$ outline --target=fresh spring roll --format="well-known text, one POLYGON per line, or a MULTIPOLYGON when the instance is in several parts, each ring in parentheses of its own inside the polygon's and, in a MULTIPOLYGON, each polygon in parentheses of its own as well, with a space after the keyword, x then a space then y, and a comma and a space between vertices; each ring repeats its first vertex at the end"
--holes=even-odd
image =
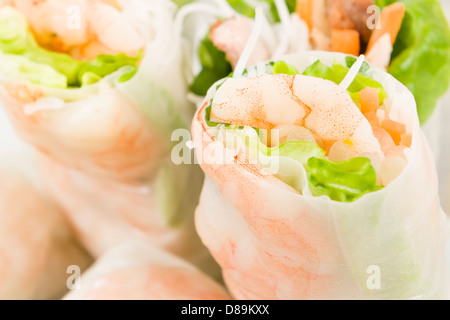
POLYGON ((81 268, 86 268, 92 263, 92 258, 75 238, 74 234, 61 210, 43 189, 41 182, 36 174, 35 161, 33 150, 21 142, 15 135, 6 119, 4 113, 0 112, 1 135, 0 140, 0 241, 0 300, 13 300, 60 299, 67 291, 68 268, 75 265, 81 268))
POLYGON ((156 248, 144 240, 125 242, 118 246, 112 248, 101 256, 90 268, 83 272, 80 278, 73 283, 73 290, 65 296, 63 300, 229 300, 230 297, 225 288, 200 270, 183 260, 166 252, 156 248))
POLYGON ((175 4, 167 0, 99 1, 78 0, 74 1, 18 1, 3 1, 0 12, 0 97, 16 130, 23 139, 31 144, 47 158, 45 167, 50 189, 65 209, 87 248, 96 256, 127 235, 123 229, 140 235, 143 231, 151 238, 159 238, 162 246, 184 253, 189 258, 193 250, 182 250, 187 247, 196 247, 195 255, 204 250, 192 225, 193 212, 197 203, 203 177, 200 169, 193 166, 176 166, 170 158, 172 131, 188 127, 195 109, 186 99, 187 86, 183 77, 180 45, 181 40, 174 27, 175 4), (158 233, 152 234, 148 224, 155 222, 158 233), (117 224, 110 222, 117 220, 112 217, 121 217, 117 224), (164 230, 169 236, 160 237, 164 230), (97 232, 101 225, 105 227, 101 232, 97 232), (106 226, 117 225, 117 229, 106 226))
MULTIPOLYGON (((235 67, 236 62, 243 50, 251 31, 258 7, 264 9, 265 22, 249 63, 253 64, 263 61, 264 55, 270 59, 278 59, 279 55, 311 50, 340 52, 357 56, 363 53, 372 64, 385 69, 406 86, 415 96, 419 118, 422 124, 426 123, 447 90, 450 82, 450 29, 441 7, 439 0, 269 0, 265 1, 237 0, 215 0, 214 3, 221 8, 228 6, 233 10, 221 10, 221 14, 216 15, 216 19, 203 34, 204 38, 196 48, 195 56, 200 60, 200 67, 194 69, 195 76, 191 86, 191 92, 198 94, 205 93, 214 81, 228 75, 235 67), (208 57, 214 57, 214 63, 208 57), (437 77, 440 81, 434 82, 437 77)), ((204 16, 191 23, 201 24, 209 21, 204 16)))
POLYGON ((438 181, 433 157, 420 127, 414 98, 404 85, 382 70, 358 59, 350 70, 344 66, 350 57, 340 53, 310 52, 286 56, 281 60, 246 68, 243 76, 225 78, 212 86, 194 118, 192 128, 197 158, 207 177, 196 213, 196 226, 201 238, 222 268, 224 279, 233 297, 240 299, 439 299, 448 297, 448 267, 445 261, 445 247, 448 240, 448 226, 438 198, 438 181))

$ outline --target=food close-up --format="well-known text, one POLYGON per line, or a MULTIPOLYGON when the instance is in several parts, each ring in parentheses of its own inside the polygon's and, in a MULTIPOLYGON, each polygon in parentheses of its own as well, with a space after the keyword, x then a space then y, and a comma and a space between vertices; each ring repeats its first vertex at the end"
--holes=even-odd
MULTIPOLYGON (((232 315, 245 309, 229 309, 234 301, 286 300, 450 300, 450 74, 450 0, 0 0, 0 283, 0 300, 205 300, 228 301, 222 311, 232 315)), ((200 314, 204 309, 187 306, 171 310, 176 314, 200 314)))

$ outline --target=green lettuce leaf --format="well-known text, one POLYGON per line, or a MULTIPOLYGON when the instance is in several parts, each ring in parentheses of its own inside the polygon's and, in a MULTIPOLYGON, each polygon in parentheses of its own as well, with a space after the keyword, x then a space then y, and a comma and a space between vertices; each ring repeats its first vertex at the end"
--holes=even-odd
MULTIPOLYGON (((342 162, 335 162, 327 160, 325 156, 325 151, 319 147, 316 143, 303 141, 291 141, 272 148, 267 148, 266 156, 276 156, 287 157, 297 161, 302 164, 306 171, 309 185, 311 191, 314 196, 328 195, 332 200, 343 202, 352 202, 367 193, 381 189, 383 187, 377 186, 377 176, 376 172, 368 158, 359 157, 350 159, 342 162)), ((278 176, 281 180, 295 188, 296 179, 289 176, 278 176)))
MULTIPOLYGON (((304 70, 303 75, 312 76, 322 78, 334 82, 338 84, 344 79, 349 70, 350 69, 337 63, 335 63, 330 67, 324 64, 318 60, 313 64, 304 70)), ((381 104, 387 96, 386 92, 382 85, 378 82, 364 75, 364 68, 355 78, 355 79, 352 83, 347 90, 350 94, 353 100, 358 103, 359 101, 359 92, 363 89, 367 87, 377 88, 381 104)), ((351 65, 351 60, 347 60, 347 63, 351 65)))
POLYGON ((178 6, 176 7, 181 7, 194 1, 195 0, 171 0, 178 6))
POLYGON ((217 81, 229 75, 232 71, 231 64, 226 59, 225 53, 219 50, 213 43, 207 35, 201 42, 198 50, 200 61, 202 66, 202 70, 196 77, 190 86, 190 90, 195 94, 202 96, 206 95, 209 88, 217 81))
POLYGON ((307 165, 309 158, 313 157, 323 159, 325 158, 325 151, 319 147, 316 143, 312 142, 304 141, 290 141, 285 143, 278 146, 267 149, 267 156, 279 156, 288 157, 300 162, 303 166, 307 165))
MULTIPOLYGON (((251 1, 241 0, 226 0, 234 10, 241 14, 251 18, 255 17, 255 9, 257 5, 262 4, 266 4, 269 10, 273 22, 279 22, 280 18, 274 0, 255 0, 251 1)), ((287 6, 290 13, 295 12, 296 6, 296 0, 284 0, 287 6)))
POLYGON ((364 194, 378 190, 383 186, 377 186, 377 176, 376 172, 368 158, 360 157, 353 158, 342 162, 334 162, 318 158, 312 157, 308 159, 307 168, 307 172, 310 189, 314 196, 328 195, 333 200, 344 202, 351 202, 359 198, 364 194))
POLYGON ((45 86, 57 88, 67 88, 67 78, 62 74, 58 72, 53 68, 44 64, 36 63, 22 56, 9 54, 4 54, 0 52, 0 61, 7 61, 7 63, 0 63, 0 73, 4 75, 8 75, 15 78, 23 78, 32 83, 36 83, 45 86))
POLYGON ((120 80, 123 81, 129 79, 137 70, 137 64, 142 56, 142 52, 136 57, 129 57, 124 54, 119 54, 114 56, 108 55, 99 55, 94 61, 79 61, 64 53, 53 52, 45 49, 39 46, 28 27, 24 17, 17 11, 9 7, 0 8, 0 50, 3 54, 2 57, 9 66, 2 68, 2 72, 6 75, 24 78, 36 84, 60 88, 73 87, 78 87, 93 83, 125 66, 131 66, 129 73, 124 74, 120 80))
POLYGON ((272 69, 273 74, 279 74, 294 75, 299 74, 299 72, 294 66, 290 65, 283 61, 277 61, 272 64, 273 71, 272 69))
POLYGON ((78 75, 78 79, 82 86, 95 82, 112 73, 116 71, 125 66, 130 66, 131 68, 130 72, 126 73, 122 77, 119 81, 124 81, 128 80, 136 73, 138 69, 137 64, 142 57, 143 51, 141 50, 137 57, 130 57, 122 53, 114 56, 110 55, 99 55, 96 59, 85 64, 83 66, 79 71, 78 75))
POLYGON ((406 9, 405 16, 394 47, 388 72, 405 85, 415 96, 419 118, 422 124, 426 122, 433 112, 438 100, 444 95, 448 88, 450 81, 450 30, 446 19, 442 11, 439 1, 435 0, 376 0, 377 5, 384 7, 396 2, 404 3, 406 9))

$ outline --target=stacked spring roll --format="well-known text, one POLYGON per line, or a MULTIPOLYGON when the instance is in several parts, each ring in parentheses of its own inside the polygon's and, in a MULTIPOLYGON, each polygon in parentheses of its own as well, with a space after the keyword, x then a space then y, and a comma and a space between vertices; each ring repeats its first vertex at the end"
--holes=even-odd
POLYGON ((233 296, 238 299, 439 299, 448 297, 448 267, 445 261, 445 247, 448 240, 448 228, 445 215, 439 204, 437 177, 433 157, 420 127, 414 97, 401 83, 385 72, 362 60, 336 53, 308 52, 285 57, 281 60, 250 67, 243 74, 223 79, 212 86, 194 119, 192 128, 198 160, 207 177, 196 214, 196 225, 200 236, 222 268, 224 279, 233 296), (351 70, 345 66, 350 59, 353 63, 351 70))
POLYGON ((199 263, 205 263, 209 256, 195 233, 192 219, 203 177, 201 171, 193 166, 175 166, 170 158, 172 131, 187 127, 194 111, 193 106, 185 99, 186 85, 182 75, 179 35, 174 28, 175 5, 167 0, 99 1, 3 1, 0 10, 0 97, 17 132, 41 153, 44 173, 51 191, 66 210, 81 240, 94 256, 98 256, 110 247, 130 237, 145 235, 157 245, 199 263))

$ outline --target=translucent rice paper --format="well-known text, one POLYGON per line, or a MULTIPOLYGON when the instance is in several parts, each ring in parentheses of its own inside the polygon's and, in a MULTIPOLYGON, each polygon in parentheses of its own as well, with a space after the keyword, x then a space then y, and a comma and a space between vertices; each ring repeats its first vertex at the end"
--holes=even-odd
MULTIPOLYGON (((391 119, 405 123, 413 138, 408 163, 403 172, 390 184, 381 190, 367 194, 352 203, 335 202, 326 197, 315 197, 301 194, 260 168, 248 158, 234 157, 227 164, 214 164, 214 158, 200 165, 208 177, 204 186, 196 216, 196 226, 201 238, 222 268, 225 281, 233 296, 239 299, 435 299, 448 298, 448 269, 445 259, 445 247, 448 240, 448 225, 438 197, 438 181, 433 157, 419 124, 414 98, 406 88, 391 76, 378 69, 372 68, 368 71, 374 79, 382 83, 392 100, 391 119)), ((216 154, 224 154, 223 143, 215 140, 209 135, 202 117, 206 103, 195 116, 192 129, 198 158, 205 156, 202 150, 216 150, 216 154)), ((309 52, 285 57, 285 61, 302 70, 319 59, 329 66, 335 59, 344 64, 345 55, 319 52, 309 52)), ((214 85, 208 93, 205 102, 214 97, 214 85)))
POLYGON ((42 172, 42 177, 51 194, 67 209, 66 215, 76 228, 78 238, 89 250, 93 256, 99 257, 110 248, 130 239, 139 239, 144 237, 153 244, 191 262, 215 278, 220 278, 220 270, 208 251, 202 243, 195 230, 193 215, 199 196, 199 187, 203 181, 202 175, 195 170, 188 170, 192 175, 183 175, 183 167, 171 166, 171 170, 167 169, 161 170, 156 178, 147 184, 126 184, 109 179, 96 178, 79 171, 62 166, 46 157, 40 157, 40 161, 42 172), (166 186, 167 181, 175 183, 171 186, 166 186), (166 194, 169 198, 165 200, 166 194))
MULTIPOLYGON (((439 178, 439 187, 442 205, 443 208, 448 216, 450 212, 450 144, 448 138, 450 131, 448 124, 450 120, 450 89, 447 93, 438 103, 435 110, 429 120, 422 126, 427 137, 429 139, 431 148, 435 156, 439 178)), ((442 0, 441 4, 448 21, 450 22, 450 1, 442 0)))
POLYGON ((193 261, 208 254, 195 232, 193 225, 193 216, 203 181, 203 173, 195 166, 176 166, 170 159, 172 146, 171 135, 175 129, 188 128, 195 108, 186 98, 187 86, 183 77, 181 55, 181 38, 174 26, 175 4, 168 0, 136 0, 123 5, 134 6, 141 22, 147 20, 147 29, 152 30, 153 36, 144 49, 144 54, 137 73, 125 83, 118 80, 130 70, 125 67, 94 84, 76 89, 57 89, 33 85, 20 80, 0 75, 0 98, 18 134, 48 158, 44 167, 44 175, 54 196, 64 208, 77 233, 90 252, 96 256, 130 234, 144 234, 158 244, 193 261))
POLYGON ((226 290, 216 282, 193 266, 174 256, 153 247, 150 243, 143 241, 128 241, 108 251, 90 268, 84 272, 74 285, 74 289, 63 298, 67 300, 191 300, 226 300, 230 299, 226 290))
POLYGON ((0 125, 1 129, 0 144, 0 279, 0 300, 30 299, 57 299, 62 297, 68 290, 66 281, 68 276, 67 271, 69 266, 76 265, 82 268, 88 267, 92 260, 90 256, 75 238, 73 232, 61 211, 42 189, 40 182, 37 178, 33 152, 15 136, 5 118, 4 114, 0 111, 0 125))

